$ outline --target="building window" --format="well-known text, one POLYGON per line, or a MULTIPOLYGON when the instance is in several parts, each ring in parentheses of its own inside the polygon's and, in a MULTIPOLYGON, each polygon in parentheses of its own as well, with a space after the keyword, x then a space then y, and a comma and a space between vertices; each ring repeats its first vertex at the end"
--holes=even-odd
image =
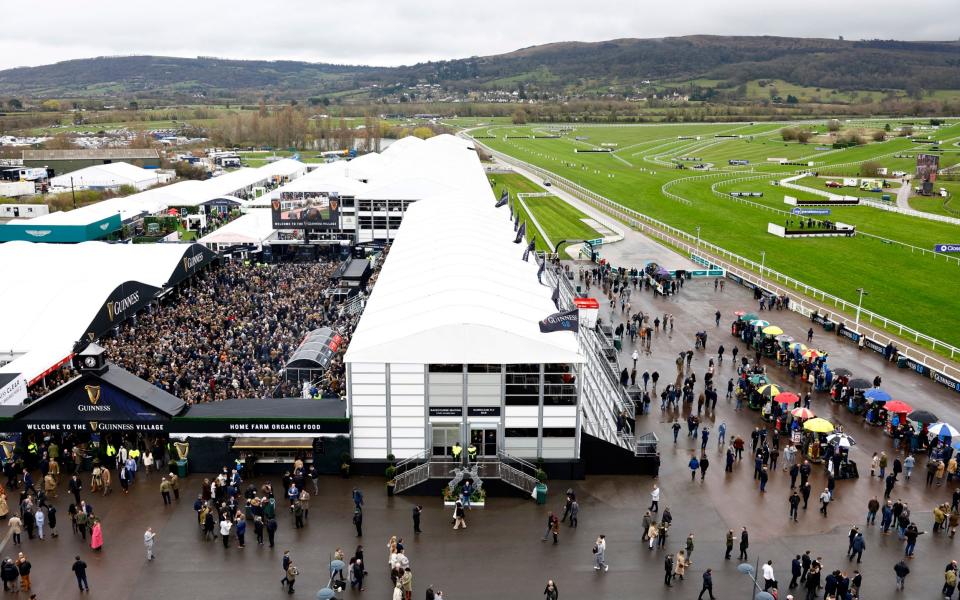
POLYGON ((539 404, 540 384, 540 364, 513 364, 506 365, 505 392, 505 404, 509 406, 535 406, 539 404))
POLYGON ((504 432, 505 437, 536 438, 538 436, 538 432, 537 428, 506 428, 504 432))
POLYGON ((471 364, 467 366, 468 373, 500 373, 502 369, 500 364, 471 364))
POLYGON ((546 428, 546 426, 543 430, 543 437, 575 437, 575 428, 546 428))
POLYGON ((428 371, 432 373, 463 373, 463 364, 430 364, 428 367, 428 371))

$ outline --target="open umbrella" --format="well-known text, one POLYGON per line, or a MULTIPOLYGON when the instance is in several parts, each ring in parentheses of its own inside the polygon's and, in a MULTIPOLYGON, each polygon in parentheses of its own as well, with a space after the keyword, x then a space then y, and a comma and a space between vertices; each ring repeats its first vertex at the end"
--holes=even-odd
POLYGON ((737 310, 739 311, 735 311, 734 314, 736 316, 741 317, 746 314, 748 314, 746 312, 742 310, 737 310))
POLYGON ((765 398, 772 399, 782 392, 779 387, 773 384, 766 384, 758 388, 758 393, 765 398))
POLYGON ((815 417, 814 412, 807 408, 802 407, 791 410, 791 414, 796 418, 801 419, 810 419, 815 417))
POLYGON ((766 327, 761 331, 765 334, 773 336, 778 336, 784 333, 780 327, 773 325, 771 325, 766 327))
POLYGON ((866 380, 862 378, 856 378, 849 381, 848 386, 856 390, 866 390, 872 387, 872 384, 866 380))
POLYGON ((837 377, 849 377, 853 374, 850 370, 842 367, 837 368, 832 370, 833 374, 837 377))
POLYGON ((790 344, 788 348, 792 353, 798 350, 802 353, 807 351, 807 346, 802 343, 796 342, 790 344))
POLYGON ((934 414, 925 410, 915 410, 907 415, 907 419, 922 424, 930 424, 938 422, 938 417, 934 414))
POLYGON ((836 433, 827 436, 827 442, 835 445, 841 448, 849 448, 856 445, 856 441, 849 435, 842 433, 836 433))
POLYGON ((746 322, 750 322, 757 319, 758 318, 756 314, 751 313, 747 313, 743 315, 742 314, 741 319, 746 322))
POLYGON ((807 349, 803 354, 803 358, 807 360, 813 360, 822 356, 821 352, 815 349, 807 349))
POLYGON ((943 422, 938 422, 930 425, 928 428, 928 432, 931 436, 935 436, 941 438, 955 438, 960 437, 960 431, 948 424, 943 422))
POLYGON ((760 374, 756 375, 751 375, 748 380, 755 385, 759 386, 767 383, 767 376, 760 374))
POLYGON ((890 394, 879 388, 872 388, 864 392, 864 397, 869 400, 876 402, 887 402, 893 399, 890 394))
POLYGON ((798 401, 800 397, 796 394, 791 392, 782 392, 773 398, 778 402, 783 403, 792 404, 798 401))
POLYGON ((755 319, 750 321, 751 325, 752 325, 757 328, 764 328, 770 325, 771 324, 767 321, 760 319, 755 319))
POLYGON ((907 413, 912 411, 912 406, 905 402, 898 400, 894 400, 885 404, 884 408, 890 413, 903 414, 907 413))
POLYGON ((815 417, 806 421, 803 426, 805 430, 820 433, 829 433, 834 431, 834 425, 825 419, 819 417, 815 417))
POLYGON ((777 335, 775 339, 779 342, 783 344, 792 344, 795 340, 793 337, 786 334, 780 334, 782 335, 777 335))

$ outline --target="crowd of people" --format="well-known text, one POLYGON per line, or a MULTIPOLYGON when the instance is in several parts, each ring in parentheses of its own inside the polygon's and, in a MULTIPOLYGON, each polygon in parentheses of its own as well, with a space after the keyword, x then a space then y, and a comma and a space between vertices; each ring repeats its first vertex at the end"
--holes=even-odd
MULTIPOLYGON (((282 371, 285 363, 311 330, 324 326, 347 332, 354 324, 355 317, 339 315, 337 302, 328 293, 330 278, 339 264, 335 262, 260 264, 231 261, 198 278, 175 299, 123 326, 118 335, 103 341, 111 361, 190 403, 245 397, 271 397, 283 382, 282 371)), ((339 395, 343 390, 343 363, 340 355, 325 375, 324 387, 328 392, 339 395)), ((300 388, 295 384, 289 394, 300 395, 300 388)))

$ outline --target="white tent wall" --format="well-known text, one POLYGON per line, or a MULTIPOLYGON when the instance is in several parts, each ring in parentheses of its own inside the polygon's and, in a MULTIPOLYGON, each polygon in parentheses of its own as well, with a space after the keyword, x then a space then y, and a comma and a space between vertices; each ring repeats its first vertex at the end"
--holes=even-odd
POLYGON ((8 242, 0 246, 0 264, 4 265, 4 286, 0 291, 0 355, 19 355, 16 359, 0 368, 0 372, 21 372, 28 380, 45 371, 58 360, 69 355, 75 342, 81 338, 111 293, 122 283, 135 281, 159 288, 169 281, 190 245, 184 244, 160 244, 126 245, 91 242, 69 245, 22 242, 8 242))

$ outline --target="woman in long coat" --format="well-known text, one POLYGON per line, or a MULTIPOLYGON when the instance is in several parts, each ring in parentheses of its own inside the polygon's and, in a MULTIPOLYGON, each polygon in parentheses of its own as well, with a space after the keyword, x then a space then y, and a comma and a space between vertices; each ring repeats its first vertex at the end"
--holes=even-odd
POLYGON ((99 520, 96 520, 93 525, 91 533, 91 549, 98 551, 102 548, 103 544, 103 540, 101 524, 99 520))
POLYGON ((0 519, 3 519, 7 517, 9 513, 9 508, 6 495, 0 492, 0 519))

